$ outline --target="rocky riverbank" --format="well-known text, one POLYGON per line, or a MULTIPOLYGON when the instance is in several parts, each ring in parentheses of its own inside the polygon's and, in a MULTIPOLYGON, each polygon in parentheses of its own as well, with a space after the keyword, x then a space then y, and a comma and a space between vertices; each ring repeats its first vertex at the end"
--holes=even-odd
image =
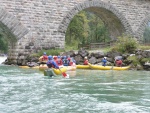
MULTIPOLYGON (((83 64, 84 58, 86 56, 91 64, 97 64, 102 65, 101 62, 103 57, 107 57, 108 63, 106 64, 110 66, 115 65, 114 60, 115 62, 115 57, 122 57, 123 61, 123 66, 126 66, 131 65, 131 69, 138 70, 146 70, 150 71, 150 50, 137 50, 132 53, 133 54, 125 53, 127 54, 122 54, 118 52, 109 52, 105 53, 101 51, 96 51, 90 52, 84 49, 81 49, 77 51, 69 51, 61 54, 59 55, 66 56, 68 55, 75 58, 77 64, 83 64)), ((27 62, 31 61, 38 65, 38 61, 39 57, 34 57, 29 55, 27 58, 22 57, 18 57, 17 64, 18 65, 26 65, 27 63, 27 62)), ((7 60, 3 63, 6 64, 12 64, 7 60)))

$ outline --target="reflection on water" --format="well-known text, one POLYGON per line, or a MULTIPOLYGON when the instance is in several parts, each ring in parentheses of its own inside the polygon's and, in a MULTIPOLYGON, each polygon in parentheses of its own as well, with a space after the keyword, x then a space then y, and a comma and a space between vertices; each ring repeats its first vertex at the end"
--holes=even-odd
POLYGON ((43 73, 33 69, 23 69, 13 66, 6 66, 2 65, 4 66, 0 66, 0 107, 1 113, 33 113, 37 112, 42 113, 149 113, 150 109, 150 73, 147 71, 110 71, 82 70, 78 70, 75 72, 68 72, 71 78, 66 79, 61 76, 51 78, 43 75, 43 73))

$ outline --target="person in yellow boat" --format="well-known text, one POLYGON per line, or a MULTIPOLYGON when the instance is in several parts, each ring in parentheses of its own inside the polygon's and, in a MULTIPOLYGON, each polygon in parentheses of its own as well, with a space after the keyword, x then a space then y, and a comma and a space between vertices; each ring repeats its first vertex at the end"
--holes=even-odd
POLYGON ((105 56, 102 60, 102 64, 103 62, 102 66, 106 66, 107 61, 105 56))
POLYGON ((84 63, 82 64, 87 65, 88 65, 89 62, 86 56, 84 59, 84 63))
POLYGON ((47 64, 48 68, 48 69, 43 72, 47 74, 45 75, 51 76, 49 77, 56 76, 56 74, 55 74, 52 68, 60 69, 59 68, 59 67, 53 59, 54 58, 50 55, 49 57, 48 55, 48 60, 46 64, 47 64))
POLYGON ((116 61, 115 62, 117 67, 122 67, 122 60, 120 59, 116 59, 116 61))
POLYGON ((46 63, 48 60, 48 55, 47 57, 46 52, 43 53, 43 54, 39 59, 40 64, 44 64, 42 65, 46 64, 46 63))

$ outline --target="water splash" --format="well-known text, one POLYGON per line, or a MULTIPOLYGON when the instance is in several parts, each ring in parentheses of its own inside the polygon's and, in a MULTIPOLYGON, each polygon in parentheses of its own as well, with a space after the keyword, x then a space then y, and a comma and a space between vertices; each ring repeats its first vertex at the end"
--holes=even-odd
POLYGON ((6 56, 0 56, 0 64, 1 64, 8 58, 6 56))

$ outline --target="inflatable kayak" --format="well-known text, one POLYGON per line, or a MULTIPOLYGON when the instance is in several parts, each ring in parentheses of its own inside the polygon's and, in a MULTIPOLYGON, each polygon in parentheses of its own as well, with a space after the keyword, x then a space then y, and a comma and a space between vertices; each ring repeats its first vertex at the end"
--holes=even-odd
POLYGON ((99 70, 126 70, 130 68, 130 66, 123 67, 109 66, 103 66, 97 65, 93 65, 89 63, 89 67, 92 69, 99 70))
POLYGON ((21 68, 30 69, 28 68, 33 69, 39 69, 39 66, 35 66, 31 67, 27 66, 18 66, 21 68))
POLYGON ((76 65, 76 68, 79 69, 90 69, 89 65, 76 65))
POLYGON ((53 73, 54 72, 56 75, 60 75, 68 70, 67 69, 66 67, 63 67, 59 69, 52 68, 52 70, 50 69, 48 69, 44 70, 44 75, 46 76, 50 75, 53 76, 55 75, 53 73), (61 70, 61 71, 60 72, 60 70, 61 70), (53 70, 53 72, 52 71, 53 70), (52 74, 53 74, 53 75, 52 75, 52 74))
POLYGON ((40 72, 41 71, 45 71, 43 70, 48 69, 47 65, 46 64, 42 65, 42 63, 39 67, 40 72))

